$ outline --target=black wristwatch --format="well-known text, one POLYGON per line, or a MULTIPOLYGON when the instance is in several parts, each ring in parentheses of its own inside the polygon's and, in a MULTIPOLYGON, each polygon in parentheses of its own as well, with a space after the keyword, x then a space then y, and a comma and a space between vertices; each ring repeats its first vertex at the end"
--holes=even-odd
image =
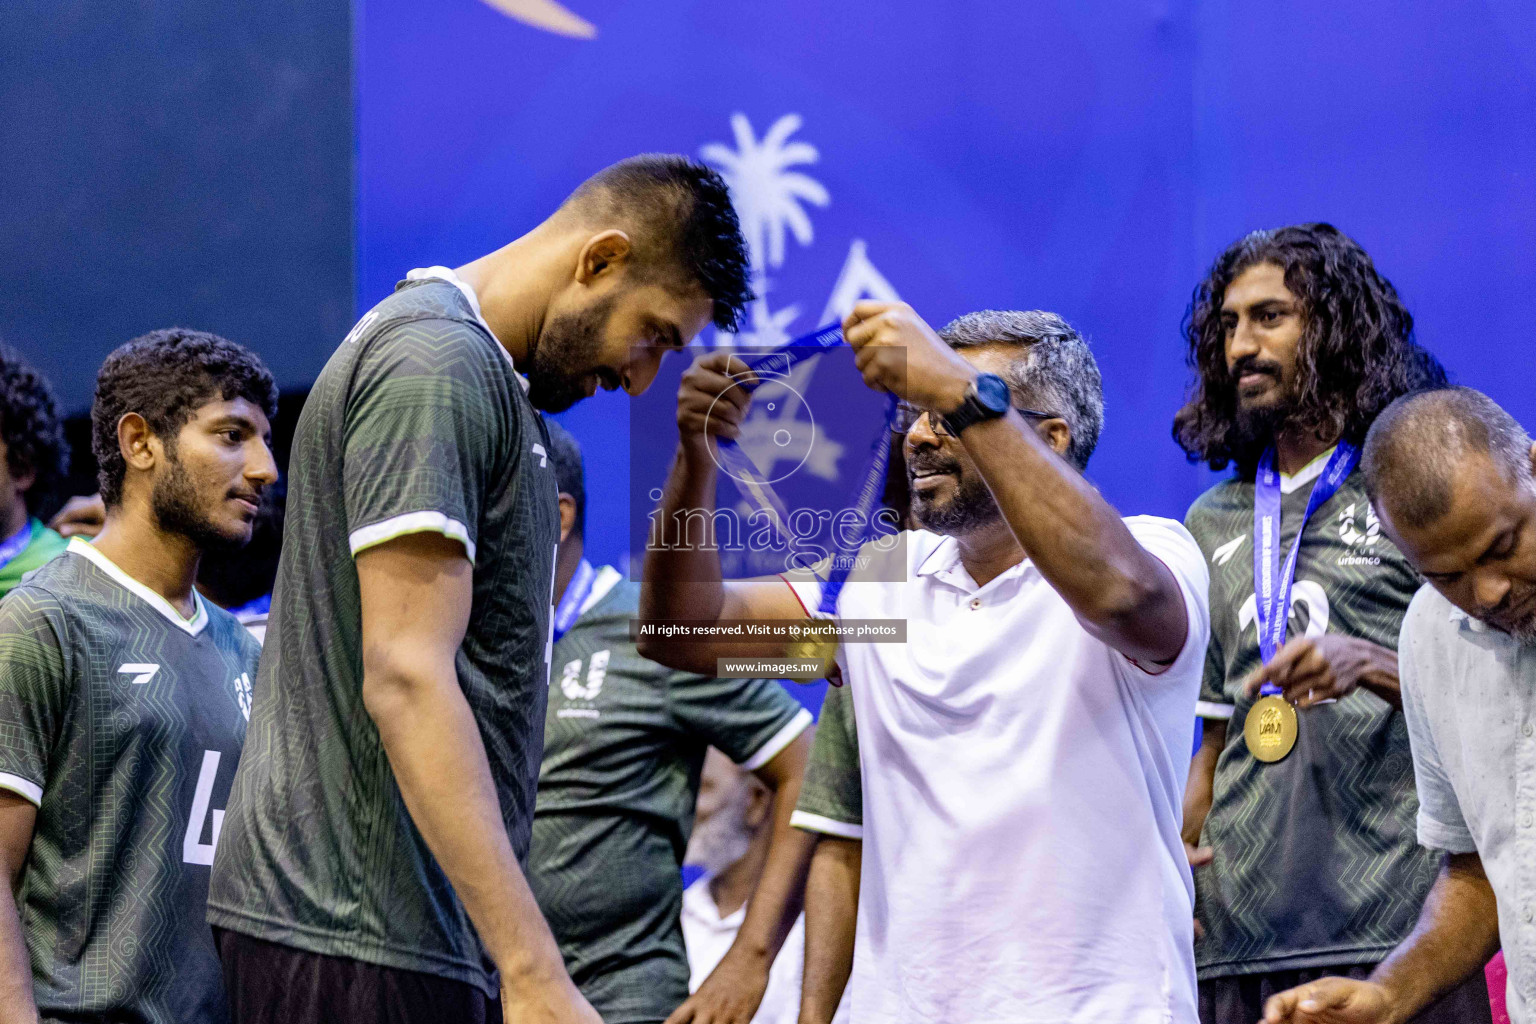
POLYGON ((974 424, 1003 416, 1011 406, 1011 395, 1005 380, 996 374, 982 373, 967 388, 964 401, 958 409, 942 417, 947 431, 957 438, 964 429, 974 424))

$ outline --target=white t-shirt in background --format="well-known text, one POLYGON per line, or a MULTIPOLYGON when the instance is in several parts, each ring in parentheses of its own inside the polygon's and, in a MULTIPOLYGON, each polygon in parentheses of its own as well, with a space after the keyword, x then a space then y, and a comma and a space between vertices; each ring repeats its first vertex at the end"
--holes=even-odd
MULTIPOLYGON (((871 562, 838 595, 839 619, 905 619, 907 643, 844 643, 837 653, 844 679, 853 689, 863 788, 864 848, 851 998, 854 1021, 1001 1024, 1195 1024, 1197 1010, 1192 928, 1193 883, 1179 831, 1196 704, 1209 632, 1207 569, 1197 543, 1179 523, 1158 517, 1126 518, 1135 539, 1170 568, 1184 595, 1189 627, 1184 647, 1169 668, 1152 675, 1085 631, 1069 607, 1027 559, 979 589, 961 564, 955 540, 925 531, 907 532, 904 544, 884 554, 866 544, 873 559, 905 559, 905 566, 871 562)), ((806 609, 818 608, 819 583, 791 582, 806 609)))

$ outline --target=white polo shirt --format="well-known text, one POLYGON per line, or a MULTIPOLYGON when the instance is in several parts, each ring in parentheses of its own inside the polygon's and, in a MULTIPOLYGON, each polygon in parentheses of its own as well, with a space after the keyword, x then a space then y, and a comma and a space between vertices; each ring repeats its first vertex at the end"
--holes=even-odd
MULTIPOLYGON (((839 619, 906 619, 907 643, 844 643, 837 653, 845 681, 853 687, 863 793, 864 847, 851 998, 853 1020, 982 1024, 1159 1024, 1197 1021, 1192 925, 1193 883, 1180 836, 1182 801, 1209 625, 1206 564, 1191 534, 1173 520, 1137 516, 1124 521, 1141 545, 1169 566, 1185 597, 1189 635, 1170 667, 1151 675, 1087 632, 1064 601, 1027 559, 979 589, 963 568, 955 540, 924 531, 906 533, 904 548, 881 554, 843 588, 836 607, 839 619), (904 575, 889 559, 905 557, 905 582, 867 582, 904 575)), ((791 582, 808 610, 819 604, 818 582, 791 582)))

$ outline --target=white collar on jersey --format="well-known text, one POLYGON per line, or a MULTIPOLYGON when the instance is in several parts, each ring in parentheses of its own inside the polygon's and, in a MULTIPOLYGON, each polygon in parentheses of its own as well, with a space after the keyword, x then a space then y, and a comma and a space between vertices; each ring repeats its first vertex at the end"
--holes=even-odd
MULTIPOLYGON (((444 281, 456 287, 466 299, 476 319, 496 343, 495 347, 516 371, 515 363, 510 353, 500 342, 497 336, 484 319, 477 293, 471 285, 463 280, 450 268, 442 266, 413 269, 406 274, 406 281, 417 281, 435 279, 444 281)), ((519 373, 519 379, 526 393, 529 385, 526 378, 519 373)))
POLYGON ((120 585, 143 600, 179 628, 193 636, 198 635, 208 624, 209 616, 201 595, 194 588, 193 595, 196 611, 190 620, 184 617, 163 597, 129 575, 90 543, 78 536, 69 541, 67 552, 85 557, 120 585))
POLYGON ((608 594, 611 589, 622 579, 622 574, 612 566, 604 565, 597 570, 593 583, 589 592, 578 611, 578 615, 583 614, 593 607, 608 594))
POLYGON ((1318 478, 1323 472, 1336 449, 1335 445, 1319 455, 1291 476, 1280 474, 1280 488, 1283 495, 1292 493, 1304 485, 1318 478))

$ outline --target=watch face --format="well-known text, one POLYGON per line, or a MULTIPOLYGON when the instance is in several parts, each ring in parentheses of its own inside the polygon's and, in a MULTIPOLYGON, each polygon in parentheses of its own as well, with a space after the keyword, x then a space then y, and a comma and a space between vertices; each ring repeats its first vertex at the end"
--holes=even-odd
POLYGON ((1011 402, 1011 396, 1006 383, 1000 376, 993 374, 980 374, 975 383, 977 399, 984 408, 995 415, 1001 415, 1007 411, 1011 402))

